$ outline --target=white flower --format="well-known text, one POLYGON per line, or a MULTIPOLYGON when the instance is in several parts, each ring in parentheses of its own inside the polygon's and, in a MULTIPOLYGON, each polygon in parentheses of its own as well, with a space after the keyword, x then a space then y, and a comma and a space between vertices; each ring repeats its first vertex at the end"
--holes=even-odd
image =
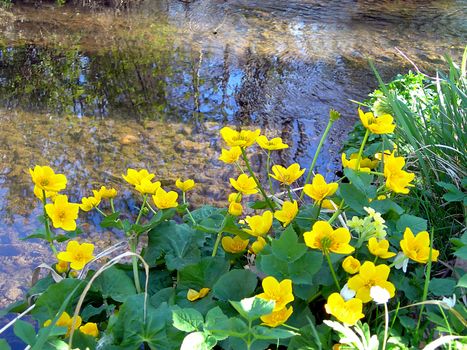
POLYGON ((345 301, 347 301, 351 299, 356 295, 356 291, 353 290, 349 288, 347 282, 342 289, 341 288, 340 294, 345 301))
POLYGON ((447 297, 443 297, 441 301, 442 303, 446 304, 447 308, 453 308, 455 306, 456 302, 456 296, 454 293, 451 298, 447 297))
POLYGON ((399 252, 395 258, 395 262, 394 267, 397 269, 401 269, 402 267, 403 272, 406 273, 409 260, 404 254, 403 252, 399 252))
POLYGON ((383 304, 387 303, 390 298, 390 294, 386 289, 379 286, 372 286, 370 290, 370 295, 373 300, 378 304, 383 304))

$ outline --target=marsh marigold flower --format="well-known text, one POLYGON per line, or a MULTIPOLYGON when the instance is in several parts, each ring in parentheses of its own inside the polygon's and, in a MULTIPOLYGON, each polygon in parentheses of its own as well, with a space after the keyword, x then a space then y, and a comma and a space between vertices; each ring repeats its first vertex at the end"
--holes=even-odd
POLYGON ((79 205, 80 209, 86 212, 87 212, 95 208, 100 204, 102 198, 94 196, 89 196, 91 197, 83 197, 82 199, 82 203, 79 205))
POLYGON ((228 202, 230 203, 235 202, 240 203, 242 199, 242 194, 240 193, 230 193, 228 197, 228 202))
POLYGON ((288 145, 283 143, 282 139, 279 137, 274 138, 270 140, 268 140, 266 136, 262 135, 256 139, 256 141, 260 147, 264 149, 269 151, 285 149, 289 147, 288 145))
POLYGON ((296 216, 298 212, 298 204, 296 200, 292 201, 294 202, 286 201, 282 204, 282 209, 277 211, 274 213, 274 217, 281 222, 282 222, 283 226, 285 227, 291 223, 291 222, 296 216))
POLYGON ((236 162, 238 160, 241 155, 241 149, 238 145, 229 149, 222 149, 221 151, 221 155, 218 159, 227 164, 231 164, 236 162))
POLYGON ((123 179, 129 183, 130 184, 135 186, 140 184, 143 179, 153 180, 152 179, 156 176, 153 174, 149 173, 146 169, 138 170, 133 169, 129 168, 128 170, 127 168, 127 175, 122 175, 123 179))
POLYGON ((322 250, 325 254, 327 251, 339 254, 350 254, 355 250, 349 243, 351 239, 350 232, 345 228, 337 228, 335 231, 327 221, 317 221, 313 226, 311 231, 306 232, 303 234, 306 245, 311 248, 322 250))
POLYGON ((263 322, 262 325, 265 325, 271 327, 277 327, 281 325, 287 321, 289 319, 293 312, 293 307, 291 306, 287 308, 285 307, 280 310, 271 313, 260 317, 261 321, 263 322))
MULTIPOLYGON (((430 244, 430 237, 427 231, 421 231, 415 236, 409 227, 406 227, 404 234, 404 238, 400 242, 400 246, 403 252, 406 257, 412 260, 423 264, 427 263, 429 258, 430 244)), ((439 251, 433 248, 431 260, 434 261, 438 261, 439 251)))
POLYGON ((254 194, 258 192, 257 186, 255 181, 253 177, 249 177, 249 176, 245 174, 241 174, 236 180, 232 178, 230 178, 230 182, 233 187, 238 191, 244 194, 254 194))
POLYGON ((360 268, 361 265, 359 260, 351 256, 349 256, 345 258, 342 263, 342 266, 345 271, 350 274, 354 274, 358 272, 360 268))
POLYGON ((241 204, 234 201, 230 203, 229 206, 228 210, 229 214, 236 216, 238 216, 242 215, 243 210, 243 206, 241 204))
POLYGON ((240 237, 236 235, 235 237, 226 236, 222 238, 221 243, 224 250, 225 251, 229 253, 236 254, 241 252, 245 250, 248 245, 249 241, 250 240, 244 240, 240 238, 240 237))
MULTIPOLYGON (((80 316, 76 316, 76 318, 71 318, 69 314, 67 312, 63 312, 55 324, 55 326, 64 327, 68 328, 67 329, 66 337, 68 337, 70 333, 74 322, 74 329, 78 329, 82 322, 82 320, 80 316)), ((44 322, 44 327, 48 327, 52 324, 52 320, 48 320, 44 322)))
POLYGON ((259 236, 258 236, 255 242, 252 243, 250 248, 250 252, 257 255, 257 254, 261 252, 266 245, 266 241, 263 237, 259 236))
POLYGON ((35 185, 40 189, 45 191, 54 192, 58 192, 66 188, 67 180, 64 174, 57 174, 48 166, 42 166, 36 165, 33 170, 29 169, 30 174, 35 185))
POLYGON ((356 291, 356 298, 361 299, 364 304, 372 300, 370 293, 371 287, 376 286, 382 287, 389 292, 391 297, 393 297, 395 293, 395 287, 391 282, 387 281, 390 271, 389 266, 383 264, 375 266, 373 262, 366 261, 360 266, 359 274, 354 276, 349 279, 348 284, 349 288, 356 291))
POLYGON ((364 317, 364 315, 362 312, 363 306, 361 300, 356 298, 345 301, 342 296, 338 293, 334 293, 329 296, 326 304, 325 305, 325 309, 327 313, 332 315, 341 322, 349 326, 354 325, 360 319, 364 317))
POLYGON ((273 174, 268 174, 273 178, 282 183, 288 185, 290 185, 303 175, 306 169, 300 169, 300 165, 297 163, 295 163, 286 168, 280 165, 276 165, 272 166, 272 170, 273 174))
POLYGON ((156 194, 152 196, 154 203, 158 209, 165 209, 177 207, 178 205, 177 198, 178 200, 178 193, 174 191, 171 191, 167 192, 161 187, 157 189, 156 194))
POLYGON ((210 288, 201 288, 201 290, 199 292, 193 289, 189 289, 187 293, 187 299, 192 302, 205 297, 210 291, 210 288))
POLYGON ((395 256, 396 254, 397 253, 390 252, 388 251, 389 247, 389 241, 384 239, 379 241, 374 237, 371 237, 368 242, 368 248, 371 254, 378 257, 383 259, 387 259, 395 256))
POLYGON ((80 244, 76 241, 69 241, 66 248, 66 252, 61 252, 57 254, 57 258, 63 261, 70 262, 70 268, 77 270, 82 270, 86 264, 94 258, 93 253, 94 249, 94 245, 90 243, 86 243, 80 244))
MULTIPOLYGON (((357 166, 358 154, 356 153, 352 154, 349 159, 346 158, 346 154, 342 153, 341 159, 343 168, 349 168, 355 170, 357 170, 357 166)), ((373 161, 368 158, 361 158, 359 166, 359 171, 364 172, 369 172, 377 166, 379 162, 378 160, 373 160, 373 161)))
POLYGON ((155 194, 157 190, 161 187, 161 183, 160 181, 152 182, 150 178, 148 177, 142 179, 139 183, 135 185, 135 190, 142 194, 142 195, 151 194, 151 195, 155 194))
POLYGON ((244 148, 250 146, 255 142, 261 131, 258 129, 254 131, 246 130, 241 130, 240 132, 236 131, 229 127, 225 127, 220 130, 220 133, 225 142, 229 147, 233 147, 238 146, 244 148))
POLYGON ((407 172, 401 169, 405 166, 405 161, 403 157, 395 157, 393 153, 384 158, 384 175, 386 179, 386 187, 396 193, 400 193, 405 194, 409 193, 408 187, 413 187, 414 185, 409 183, 415 178, 415 174, 407 172))
POLYGON ((378 117, 374 116, 372 112, 368 112, 364 113, 360 108, 358 110, 360 119, 364 127, 374 134, 389 134, 393 133, 395 128, 395 124, 393 124, 393 118, 390 114, 385 114, 378 117))
POLYGON ((79 205, 75 203, 69 203, 67 195, 56 195, 54 203, 50 203, 45 205, 46 212, 48 216, 52 221, 53 226, 56 228, 61 228, 66 231, 72 231, 76 229, 76 221, 75 221, 78 217, 79 205))
POLYGON ((304 193, 316 201, 316 202, 320 202, 326 198, 332 195, 337 191, 338 187, 338 183, 332 182, 327 184, 324 178, 321 174, 317 174, 313 179, 312 184, 306 184, 303 189, 304 193))
POLYGON ((195 187, 195 183, 194 180, 190 179, 185 180, 187 181, 182 181, 179 177, 176 181, 176 187, 182 191, 182 192, 186 192, 194 188, 195 187))
MULTIPOLYGON (((33 191, 35 196, 42 201, 43 201, 44 197, 44 193, 42 189, 35 185, 33 191)), ((52 202, 58 193, 57 192, 49 191, 45 191, 45 197, 47 198, 51 198, 52 202)))
POLYGON ((273 219, 273 215, 271 211, 266 211, 261 215, 257 215, 250 217, 249 216, 245 218, 246 223, 249 225, 250 229, 243 229, 244 231, 253 236, 262 236, 266 235, 269 231, 272 225, 273 219))
POLYGON ((275 301, 275 306, 273 312, 279 311, 286 307, 286 305, 294 300, 294 296, 292 292, 292 281, 289 279, 285 279, 280 282, 273 277, 269 276, 262 280, 263 293, 256 295, 256 297, 261 298, 267 300, 271 300, 275 301))
POLYGON ((102 187, 98 190, 93 190, 93 193, 95 197, 99 197, 102 199, 108 199, 115 198, 117 195, 117 190, 113 188, 106 188, 106 186, 100 186, 102 187))
POLYGON ((79 327, 80 332, 84 334, 89 335, 93 337, 97 338, 99 334, 99 331, 96 323, 90 322, 87 323, 83 325, 84 326, 79 327))
POLYGON ((58 261, 55 265, 55 270, 60 274, 67 272, 69 268, 69 263, 65 261, 59 260, 58 261))

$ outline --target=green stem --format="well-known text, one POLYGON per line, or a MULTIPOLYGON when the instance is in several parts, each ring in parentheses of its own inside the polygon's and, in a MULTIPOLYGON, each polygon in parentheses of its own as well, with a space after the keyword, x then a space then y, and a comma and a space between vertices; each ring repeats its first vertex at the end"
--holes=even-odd
POLYGON ((115 213, 115 210, 113 198, 110 198, 110 204, 112 212, 113 213, 115 213))
POLYGON ((196 225, 196 222, 193 217, 189 209, 188 208, 188 204, 186 200, 186 192, 184 191, 183 190, 182 195, 183 204, 186 205, 186 211, 193 224, 196 225))
MULTIPOLYGON (((307 177, 306 177, 304 185, 308 184, 310 181, 313 170, 315 166, 320 152, 326 138, 334 122, 332 119, 330 119, 322 136, 319 143, 315 153, 310 167, 308 171, 307 177)), ((300 199, 303 199, 304 193, 303 189, 300 195, 300 199)))
MULTIPOLYGON (((134 279, 136 290, 138 294, 141 292, 141 288, 140 283, 139 276, 138 261, 136 256, 132 256, 132 263, 134 279)), ((136 253, 137 243, 137 238, 135 237, 130 240, 130 246, 131 252, 136 253)))
POLYGON ((146 204, 147 198, 147 194, 144 194, 143 197, 143 202, 139 212, 137 218, 135 222, 135 224, 136 226, 139 222, 141 218, 143 211, 144 208, 146 204))
POLYGON ((267 204, 272 211, 274 211, 274 207, 273 205, 266 194, 259 181, 253 171, 244 149, 242 148, 241 147, 242 157, 244 160, 248 170, 251 176, 254 180, 257 186, 264 198, 267 204))
POLYGON ((244 173, 244 170, 243 170, 237 160, 235 163, 237 167, 240 171, 242 173, 244 173))
POLYGON ((360 167, 360 163, 363 152, 364 147, 367 141, 370 134, 370 132, 367 128, 366 131, 366 132, 360 148, 359 151, 357 159, 356 167, 356 171, 359 171, 360 167))
POLYGON ((43 208, 44 222, 46 234, 46 239, 49 243, 49 244, 55 256, 59 253, 58 252, 54 244, 52 234, 50 227, 50 222, 49 218, 47 214, 46 207, 47 202, 46 199, 46 194, 45 190, 42 190, 43 198, 42 197, 43 208))
MULTIPOLYGON (((430 235, 430 246, 428 260, 427 265, 427 269, 425 279, 424 288, 421 303, 425 302, 427 298, 431 272, 432 261, 432 257, 433 237, 434 231, 432 228, 430 235)), ((420 310, 419 317, 416 328, 415 333, 417 337, 417 342, 418 340, 418 333, 421 322, 422 315, 424 310, 424 304, 422 304, 420 310)))
POLYGON ((222 235, 222 233, 224 232, 220 231, 217 236, 214 246, 213 251, 211 256, 214 257, 216 256, 220 241, 221 241, 222 235))
POLYGON ((96 211, 97 211, 104 217, 108 216, 102 211, 102 210, 97 207, 95 207, 96 211))
POLYGON ((289 185, 287 185, 287 188, 288 196, 291 202, 293 202, 293 197, 291 191, 291 186, 289 185))
POLYGON ((324 254, 326 257, 331 273, 336 286, 338 289, 339 292, 341 289, 341 288, 339 283, 331 261, 329 252, 326 249, 324 253, 324 254))
POLYGON ((272 151, 268 150, 266 166, 267 175, 269 186, 269 191, 272 195, 273 191, 273 187, 271 178, 269 174, 270 172, 270 164, 271 152, 272 151))
POLYGON ((384 176, 384 173, 380 172, 370 171, 369 173, 374 175, 383 176, 384 176))
POLYGON ((338 208, 331 217, 328 221, 329 224, 332 224, 335 220, 340 214, 343 210, 342 209, 344 205, 344 200, 342 199, 340 204, 338 208))
POLYGON ((385 319, 385 325, 384 336, 383 341, 382 350, 385 350, 388 337, 389 321, 389 315, 388 310, 387 303, 384 303, 385 319))
MULTIPOLYGON (((322 201, 319 201, 318 204, 318 208, 316 216, 314 221, 316 222, 318 220, 322 206, 322 201)), ((316 206, 316 203, 315 204, 316 206)))

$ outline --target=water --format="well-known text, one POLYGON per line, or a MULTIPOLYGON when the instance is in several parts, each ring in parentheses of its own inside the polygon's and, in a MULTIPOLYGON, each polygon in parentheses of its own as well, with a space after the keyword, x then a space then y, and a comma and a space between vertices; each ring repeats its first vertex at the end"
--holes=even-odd
MULTIPOLYGON (((64 7, 15 5, 10 13, 0 10, 0 225, 0 307, 16 300, 25 292, 33 267, 43 262, 54 263, 49 250, 42 243, 20 241, 40 227, 36 217, 41 211, 38 201, 34 199, 28 169, 36 164, 49 165, 69 178, 67 193, 74 202, 100 185, 112 185, 120 190, 118 207, 130 216, 136 205, 120 176, 127 167, 143 167, 155 172, 158 178, 169 187, 177 177, 192 177, 200 184, 190 198, 191 203, 224 203, 232 170, 217 160, 220 150, 218 131, 225 123, 260 127, 270 136, 280 136, 292 146, 278 155, 273 161, 284 165, 297 161, 306 166, 310 161, 332 106, 344 115, 333 128, 318 164, 319 171, 331 178, 338 165, 340 144, 356 118, 356 106, 348 99, 361 100, 377 85, 366 60, 372 59, 386 80, 412 66, 398 55, 395 46, 409 56, 420 69, 430 72, 442 62, 441 57, 445 52, 459 58, 466 38, 466 5, 465 1, 248 1, 197 0, 190 4, 174 1, 143 2, 139 9, 115 11, 64 7)), ((115 234, 100 229, 97 215, 83 215, 80 223, 90 239, 101 249, 116 240, 115 234)), ((264 166, 265 156, 255 157, 256 167, 264 166)))

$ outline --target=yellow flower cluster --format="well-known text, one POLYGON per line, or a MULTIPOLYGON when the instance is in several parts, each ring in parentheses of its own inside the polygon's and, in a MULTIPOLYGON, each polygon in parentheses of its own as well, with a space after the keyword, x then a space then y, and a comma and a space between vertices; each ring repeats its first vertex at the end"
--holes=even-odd
POLYGON ((286 322, 293 312, 293 306, 287 307, 287 304, 294 300, 294 296, 292 292, 292 281, 289 279, 285 279, 280 282, 271 276, 269 276, 262 280, 263 293, 256 295, 257 298, 274 301, 275 305, 272 313, 267 315, 261 316, 261 319, 265 325, 272 327, 276 327, 286 322))
MULTIPOLYGON (((82 322, 82 319, 79 315, 74 318, 70 317, 70 316, 67 312, 63 312, 60 316, 55 324, 55 326, 68 328, 65 337, 69 336, 72 328, 77 329, 82 333, 97 338, 99 334, 99 331, 96 323, 89 322, 81 326, 82 322)), ((48 327, 53 323, 50 319, 44 322, 44 327, 48 327)))

